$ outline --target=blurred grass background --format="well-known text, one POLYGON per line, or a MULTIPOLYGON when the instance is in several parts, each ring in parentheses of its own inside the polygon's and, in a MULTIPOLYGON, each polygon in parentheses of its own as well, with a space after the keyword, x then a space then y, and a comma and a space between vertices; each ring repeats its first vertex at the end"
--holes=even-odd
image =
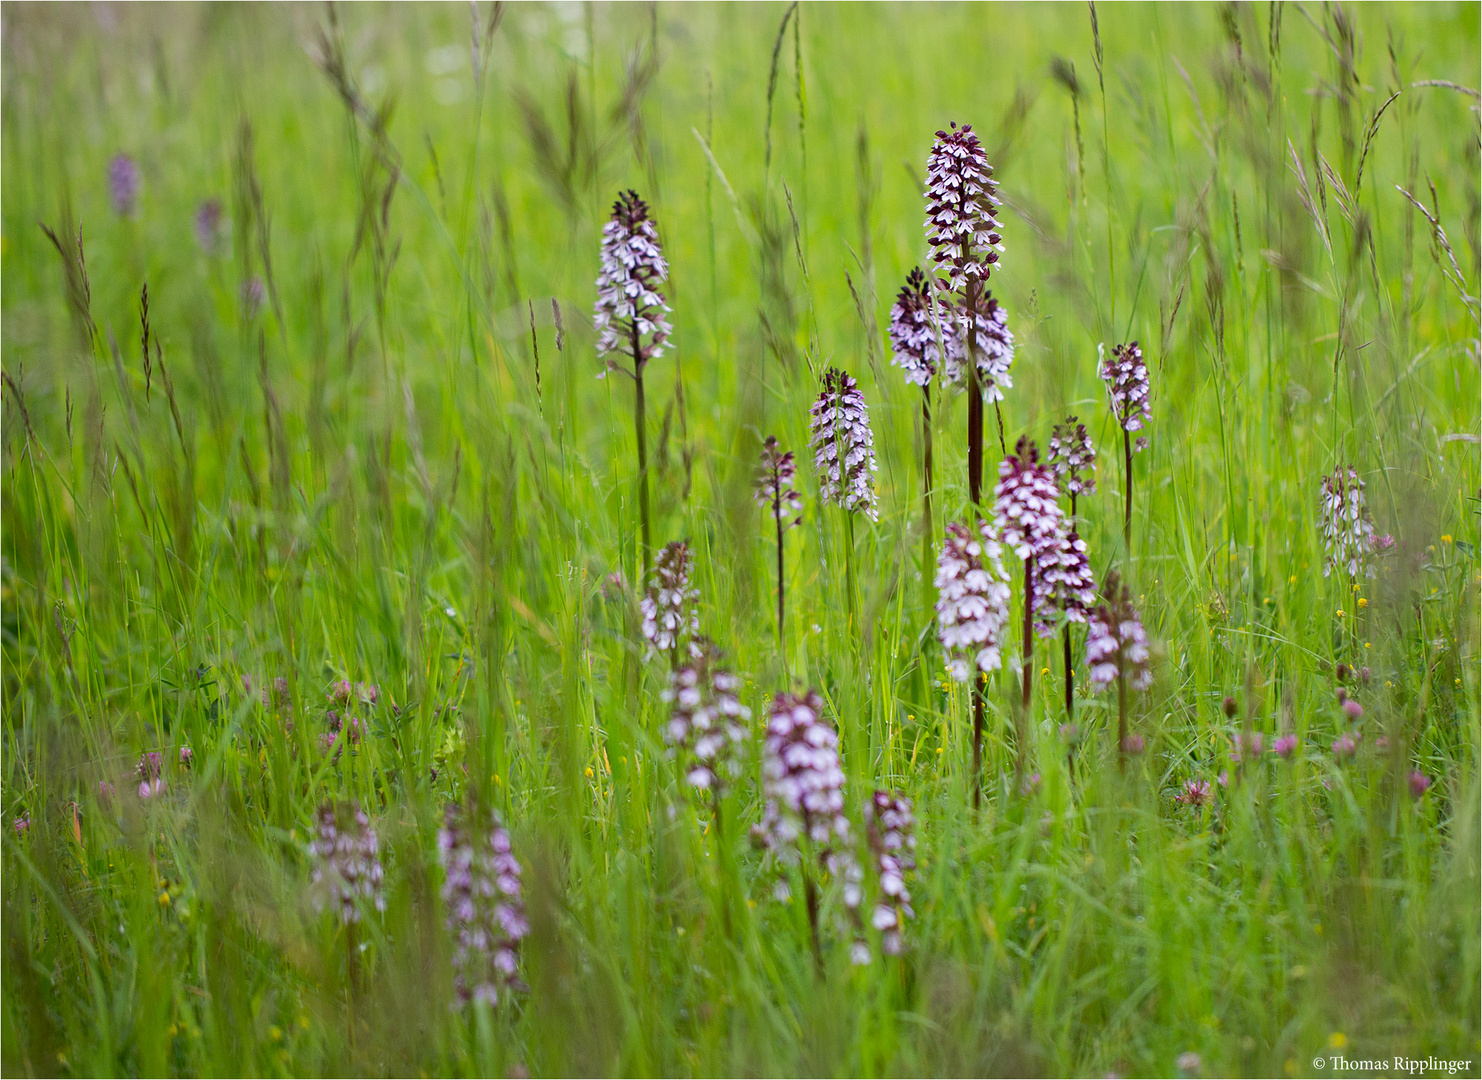
MULTIPOLYGON (((3 365, 3 1061, 13 1074, 1071 1074, 1192 1072, 1307 1075, 1314 1055, 1478 1057, 1479 142, 1476 5, 1105 5, 1034 5, 92 6, 4 6, 0 354, 3 365), (1155 687, 1133 703, 1149 752, 1119 775, 1099 698, 1079 701, 1086 736, 1073 781, 1065 765, 1058 656, 1035 684, 1035 797, 1011 795, 1013 679, 991 685, 985 812, 970 813, 968 697, 945 678, 921 583, 919 397, 890 365, 884 329, 892 296, 924 254, 921 178, 934 131, 951 120, 976 126, 1003 187, 1006 255, 992 282, 1019 342, 1003 438, 1036 437, 1075 411, 1107 452, 1082 525, 1096 570, 1125 565, 1155 647, 1155 687), (743 831, 761 812, 753 745, 723 847, 662 758, 663 680, 634 642, 636 471, 628 385, 599 379, 590 322, 599 230, 617 190, 632 186, 652 203, 672 269, 673 349, 648 369, 656 543, 687 537, 696 550, 703 628, 727 650, 760 730, 768 698, 792 679, 822 688, 842 734, 852 813, 875 785, 915 798, 922 842, 907 957, 851 969, 843 934, 816 981, 800 904, 776 904, 743 831), (524 945, 529 994, 496 1010, 453 1011, 433 838, 444 804, 471 784, 491 791, 515 834, 535 933, 524 945), (787 666, 776 648, 770 540, 749 488, 763 437, 805 454, 807 405, 829 363, 860 379, 877 436, 881 521, 853 532, 859 615, 842 598, 845 531, 802 462, 805 526, 790 534, 787 666), (386 848, 388 911, 363 925, 364 1001, 348 1015, 341 931, 305 901, 313 808, 343 795, 368 807, 386 848), (1097 343, 1141 340, 1153 374, 1151 450, 1139 456, 1132 552, 1122 552, 1116 434, 1096 372, 1097 343), (1374 581, 1322 577, 1319 480, 1348 462, 1361 471, 1377 524, 1398 543, 1374 581), (1242 724, 1303 739, 1293 763, 1268 760, 1197 813, 1171 801, 1180 784, 1229 769, 1230 734, 1242 724), (325 686, 338 677, 378 682, 384 695, 357 750, 320 754, 325 686), (1363 752, 1340 768, 1326 748, 1345 725, 1334 697, 1336 663, 1367 667, 1363 752), (168 770, 169 798, 139 802, 128 778, 141 751, 190 745, 195 766, 168 770), (143 179, 133 215, 110 207, 106 170, 115 153, 132 155, 143 179), (192 222, 210 198, 224 209, 221 243, 203 251, 192 222), (287 702, 263 707, 242 678, 288 680, 287 702), (141 350, 141 287, 160 352, 141 350), (1420 800, 1405 785, 1411 768, 1436 779, 1420 800)), ((935 410, 936 522, 966 512, 965 403, 948 393, 935 410)))

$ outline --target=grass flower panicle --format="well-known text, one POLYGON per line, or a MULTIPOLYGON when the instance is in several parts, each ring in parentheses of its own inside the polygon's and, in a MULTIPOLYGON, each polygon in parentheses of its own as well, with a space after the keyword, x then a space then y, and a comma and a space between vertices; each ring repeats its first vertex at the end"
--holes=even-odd
POLYGON ((932 260, 938 272, 945 275, 945 285, 955 292, 966 292, 970 279, 985 282, 999 261, 1003 246, 995 210, 1000 204, 988 157, 970 124, 959 128, 954 122, 947 131, 939 130, 927 161, 926 184, 927 214, 925 227, 932 260))
POLYGON ((632 190, 621 192, 613 207, 610 220, 603 226, 594 325, 598 334, 597 351, 599 357, 617 353, 631 359, 632 369, 623 368, 609 359, 607 368, 637 376, 649 360, 661 357, 672 330, 665 314, 670 310, 660 288, 668 278, 668 268, 647 203, 632 190))
POLYGON ((695 641, 699 633, 698 603, 699 593, 692 585, 693 560, 686 542, 674 541, 665 546, 655 564, 647 593, 640 602, 641 633, 649 645, 649 655, 668 654, 676 664, 681 655, 697 656, 695 641))
POLYGON ((946 656, 947 670, 957 682, 969 682, 974 672, 989 672, 1001 668, 1001 636, 1008 617, 1010 590, 1001 560, 1001 544, 993 527, 979 518, 975 533, 962 523, 949 523, 937 563, 935 585, 938 595, 936 606, 939 640, 946 656))
POLYGON ((862 512, 872 520, 878 520, 873 475, 877 468, 867 407, 854 379, 842 370, 831 368, 824 373, 822 390, 811 409, 811 435, 809 447, 815 454, 815 467, 819 474, 821 501, 838 505, 848 512, 862 512))
POLYGON ((911 800, 901 794, 877 790, 866 805, 866 836, 878 882, 878 896, 871 910, 870 923, 882 936, 881 950, 887 955, 899 955, 904 948, 903 934, 904 924, 915 916, 905 878, 915 867, 916 835, 911 800))
POLYGON ((337 803, 326 801, 317 809, 315 836, 307 848, 314 861, 311 881, 315 906, 322 909, 326 904, 332 905, 343 924, 352 924, 361 920, 361 902, 369 902, 378 912, 386 909, 382 888, 384 873, 380 859, 377 835, 368 817, 356 801, 337 803))
POLYGON ((719 651, 707 641, 698 644, 698 655, 672 673, 669 686, 661 696, 672 708, 665 741, 686 758, 685 777, 690 785, 703 791, 720 791, 736 774, 736 752, 744 741, 750 712, 738 699, 739 680, 719 665, 719 651))
POLYGON ((449 803, 436 840, 445 875, 441 893, 446 909, 446 926, 454 938, 452 961, 455 993, 460 1002, 483 1001, 494 1007, 509 992, 529 990, 518 977, 520 941, 530 932, 522 898, 520 864, 513 855, 509 833, 494 815, 449 803))

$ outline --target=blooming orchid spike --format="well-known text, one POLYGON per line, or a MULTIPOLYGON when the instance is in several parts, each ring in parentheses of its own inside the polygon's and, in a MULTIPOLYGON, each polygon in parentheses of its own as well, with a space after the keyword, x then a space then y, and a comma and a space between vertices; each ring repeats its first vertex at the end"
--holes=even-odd
POLYGON ((361 900, 370 901, 376 910, 384 910, 383 869, 379 859, 377 835, 367 816, 355 802, 341 803, 324 802, 317 811, 315 839, 309 844, 309 853, 316 859, 312 878, 316 906, 322 907, 327 903, 334 905, 342 921, 347 924, 358 922, 361 916, 360 905, 361 900))
POLYGON ((823 387, 811 410, 811 429, 810 448, 815 453, 815 466, 820 476, 820 496, 822 501, 836 504, 850 512, 862 512, 873 521, 879 519, 872 475, 877 469, 867 407, 854 379, 840 369, 830 368, 824 374, 823 387))
POLYGON ((970 124, 959 128, 954 122, 947 131, 938 131, 927 162, 926 188, 927 212, 925 227, 933 264, 950 290, 966 295, 969 279, 985 283, 998 263, 1003 247, 995 208, 1001 205, 986 154, 970 124))
MULTIPOLYGON (((1118 424, 1125 432, 1132 433, 1141 430, 1150 417, 1148 370, 1138 342, 1134 341, 1127 344, 1117 346, 1110 361, 1102 356, 1099 373, 1106 383, 1112 409, 1118 424)), ((1135 452, 1144 449, 1147 443, 1146 438, 1139 438, 1134 445, 1135 452)))
MULTIPOLYGON (((986 401, 1002 401, 1004 389, 1012 387, 1011 368, 1015 353, 1015 337, 1007 326, 1006 309, 990 294, 985 294, 978 302, 974 341, 979 378, 986 401)), ((965 378, 964 359, 968 334, 968 318, 964 305, 951 305, 946 310, 953 331, 955 347, 948 347, 943 377, 949 385, 960 386, 965 378)))
POLYGON ((911 800, 900 794, 876 790, 866 808, 866 830, 868 844, 878 878, 879 893, 871 913, 871 925, 882 934, 882 951, 887 955, 899 955, 903 950, 904 923, 915 916, 905 878, 915 867, 916 835, 911 800))
POLYGON ((1074 496, 1082 494, 1094 494, 1096 490, 1095 472, 1096 450, 1084 423, 1079 422, 1077 416, 1072 415, 1062 424, 1055 425, 1048 446, 1048 459, 1060 489, 1074 496))
POLYGON ((778 693, 771 706, 763 751, 763 792, 766 800, 762 822, 752 830, 759 841, 785 862, 797 862, 799 842, 805 840, 817 846, 820 860, 833 848, 845 846, 849 838, 849 822, 843 811, 845 778, 837 752, 838 734, 824 718, 824 702, 815 689, 801 695, 778 693))
POLYGON ((1069 533, 1060 537, 1056 546, 1037 560, 1033 601, 1036 632, 1045 637, 1054 635, 1059 617, 1069 622, 1086 623, 1096 602, 1095 579, 1087 558, 1087 544, 1073 528, 1069 533))
POLYGON ((446 909, 446 924, 454 939, 452 959, 455 992, 460 1002, 481 1001, 495 1007, 503 994, 529 989, 518 977, 519 945, 530 929, 521 894, 521 866, 512 853, 510 835, 495 815, 470 802, 467 808, 449 803, 437 840, 445 875, 441 893, 446 909))
POLYGON ((665 740, 686 758, 685 776, 689 784, 703 791, 721 791, 736 774, 736 753, 745 739, 750 710, 741 704, 736 694, 741 682, 720 665, 720 652, 710 643, 702 640, 697 647, 699 655, 673 673, 662 699, 672 707, 665 740))
POLYGON ((1378 538, 1369 515, 1364 494, 1365 484, 1355 469, 1350 466, 1335 471, 1333 475, 1322 477, 1320 526, 1324 541, 1325 555, 1323 574, 1327 578, 1336 567, 1356 579, 1362 572, 1371 577, 1376 573, 1368 560, 1372 554, 1385 550, 1394 543, 1390 537, 1378 538))
POLYGON ((893 354, 893 363, 902 368, 909 383, 926 387, 943 366, 943 350, 946 354, 948 367, 961 367, 962 345, 957 333, 954 308, 946 302, 934 299, 931 282, 918 266, 911 271, 891 310, 889 333, 893 354))
POLYGON ((1014 453, 1006 457, 999 465, 999 482, 995 488, 995 524, 1003 541, 1022 559, 1039 559, 1056 553, 1062 542, 1063 517, 1058 502, 1059 493, 1051 469, 1040 463, 1037 449, 1031 440, 1021 436, 1014 453))
POLYGON ((782 453, 776 436, 769 436, 764 444, 754 492, 754 501, 767 510, 772 517, 786 528, 801 523, 802 496, 793 486, 796 478, 796 466, 793 452, 782 453))
POLYGON ((968 682, 975 671, 989 672, 1001 668, 1001 638, 1008 615, 1010 591, 1001 561, 1001 544, 993 527, 979 518, 975 534, 964 523, 949 523, 938 560, 936 574, 938 635, 944 651, 950 676, 958 682, 968 682))
POLYGON ((1152 682, 1147 638, 1125 583, 1116 571, 1110 571, 1102 591, 1104 600, 1089 617, 1086 657, 1092 683, 1098 688, 1105 687, 1121 676, 1125 676, 1129 685, 1136 690, 1146 690, 1152 682))
POLYGON ((631 369, 609 360, 607 368, 637 376, 649 360, 660 357, 672 330, 665 314, 670 310, 660 286, 668 279, 668 269, 647 204, 632 190, 620 193, 608 223, 603 227, 594 325, 598 335, 597 352, 600 357, 615 354, 630 357, 631 369))
POLYGON ((640 604, 642 634, 649 644, 649 654, 678 654, 682 648, 691 656, 696 655, 696 639, 699 633, 698 592, 691 584, 693 560, 686 542, 676 541, 666 545, 656 561, 648 589, 640 604))

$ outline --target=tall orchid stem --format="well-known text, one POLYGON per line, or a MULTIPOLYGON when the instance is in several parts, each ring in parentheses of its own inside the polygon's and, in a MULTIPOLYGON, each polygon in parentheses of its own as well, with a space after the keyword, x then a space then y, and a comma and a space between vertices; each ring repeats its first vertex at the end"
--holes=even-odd
POLYGON ((716 859, 720 893, 720 903, 725 934, 728 939, 732 937, 732 918, 730 896, 730 876, 728 858, 723 824, 722 801, 718 783, 714 783, 710 788, 712 812, 715 832, 716 859))
POLYGON ((811 942, 817 976, 821 982, 824 977, 824 961, 819 930, 819 895, 812 876, 805 864, 803 871, 805 899, 810 928, 811 942))
POLYGON ((981 764, 987 677, 985 672, 979 671, 973 688, 973 805, 975 813, 979 810, 982 796, 982 768, 981 764))
MULTIPOLYGON (((976 313, 978 301, 979 281, 975 278, 968 280, 966 295, 967 336, 966 360, 969 374, 968 419, 969 488, 971 501, 975 511, 981 506, 983 422, 983 392, 976 359, 976 313)), ((976 680, 973 702, 974 733, 973 760, 974 812, 980 808, 982 792, 982 739, 986 693, 986 675, 980 672, 976 680)), ((968 255, 964 241, 963 256, 968 255)))
POLYGON ((1131 553, 1131 535, 1133 484, 1133 456, 1130 432, 1124 429, 1124 543, 1127 555, 1130 561, 1131 553))
POLYGON ((349 921, 346 925, 346 957, 349 1042, 352 1053, 356 1042, 356 1015, 359 993, 359 975, 358 968, 359 958, 357 924, 349 921))
POLYGON ((845 510, 845 545, 846 595, 849 626, 852 633, 856 626, 856 604, 853 560, 854 562, 854 515, 852 511, 845 510))
POLYGON ((1118 754, 1119 768, 1125 770, 1127 752, 1126 748, 1127 730, 1127 695, 1125 677, 1121 670, 1121 661, 1119 657, 1118 692, 1118 754))
POLYGON ((642 579, 645 584, 650 574, 651 544, 650 513, 646 434, 646 405, 640 335, 635 321, 631 334, 631 344, 633 353, 635 389, 635 425, 639 470, 639 490, 641 543, 642 579))
POLYGON ((785 610, 784 581, 785 573, 784 550, 784 531, 780 511, 780 480, 774 467, 773 477, 774 493, 773 513, 776 532, 777 607, 778 647, 786 668, 786 652, 784 631, 785 610))
POLYGON ((1032 592, 1035 559, 1032 553, 1025 559, 1023 640, 1024 654, 1022 673, 1022 695, 1019 719, 1018 746, 1015 771, 1017 788, 1022 780, 1027 759, 1032 692, 1033 662, 1032 592))
POLYGON ((928 614, 931 610, 933 526, 931 507, 931 493, 933 485, 933 455, 931 421, 931 406, 930 385, 922 385, 923 485, 923 591, 928 614))
POLYGON ((1068 724, 1074 721, 1074 696, 1072 654, 1071 629, 1068 622, 1063 628, 1063 656, 1065 680, 1065 705, 1068 724))

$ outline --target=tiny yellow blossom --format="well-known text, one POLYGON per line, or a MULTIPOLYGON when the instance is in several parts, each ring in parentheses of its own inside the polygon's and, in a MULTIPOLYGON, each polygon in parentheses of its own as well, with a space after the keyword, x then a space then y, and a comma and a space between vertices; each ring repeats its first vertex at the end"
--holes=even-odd
POLYGON ((1328 1044, 1331 1049, 1340 1050, 1346 1046, 1348 1041, 1345 1035, 1340 1032, 1332 1032, 1328 1039, 1328 1044))
POLYGON ((1368 600, 1364 597, 1359 597, 1357 604, 1360 609, 1366 608, 1368 605, 1368 600))
POLYGON ((158 897, 158 901, 161 906, 166 906, 170 904, 171 900, 170 896, 167 890, 162 890, 158 897))
POLYGON ((1289 579, 1289 584, 1296 584, 1298 579, 1296 575, 1292 575, 1289 579))
POLYGON ((1338 609, 1336 613, 1339 618, 1345 617, 1346 612, 1342 609, 1338 609))
POLYGON ((1444 534, 1441 536, 1441 540, 1446 543, 1453 543, 1453 537, 1449 534, 1444 534))
POLYGON ((589 766, 584 769, 585 775, 589 779, 593 778, 594 774, 593 769, 589 766))

